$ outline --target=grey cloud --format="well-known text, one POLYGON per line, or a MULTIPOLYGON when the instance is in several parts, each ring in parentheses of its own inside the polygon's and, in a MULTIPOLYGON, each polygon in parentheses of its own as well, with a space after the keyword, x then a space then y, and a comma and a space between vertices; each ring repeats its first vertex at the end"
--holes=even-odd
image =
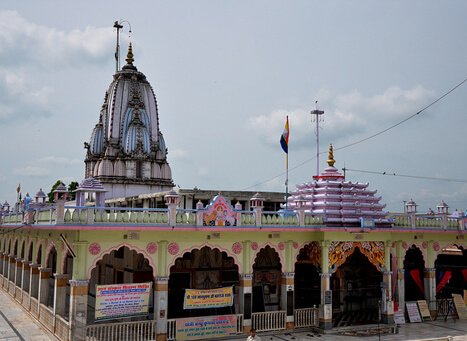
POLYGON ((85 65, 91 60, 95 63, 96 61, 107 62, 113 50, 114 34, 109 28, 102 28, 88 27, 83 30, 74 30, 67 32, 29 22, 14 11, 0 11, 0 55, 3 65, 26 65, 37 64, 44 68, 50 69, 62 65, 66 65, 75 67, 85 65))
MULTIPOLYGON (((389 125, 414 113, 434 98, 434 92, 426 89, 419 85, 410 89, 404 90, 398 87, 390 87, 381 94, 370 96, 365 96, 357 91, 353 91, 345 94, 332 95, 328 91, 320 90, 321 95, 325 93, 324 100, 320 102, 320 106, 325 112, 324 123, 320 124, 320 132, 326 140, 336 143, 365 133, 369 134, 381 130, 382 125, 389 125)), ((257 134, 258 138, 265 144, 273 146, 277 145, 284 127, 286 115, 289 115, 290 131, 290 143, 296 149, 308 148, 315 137, 316 123, 311 121, 310 110, 300 108, 293 110, 275 110, 267 115, 261 115, 251 118, 248 122, 248 127, 257 134)))

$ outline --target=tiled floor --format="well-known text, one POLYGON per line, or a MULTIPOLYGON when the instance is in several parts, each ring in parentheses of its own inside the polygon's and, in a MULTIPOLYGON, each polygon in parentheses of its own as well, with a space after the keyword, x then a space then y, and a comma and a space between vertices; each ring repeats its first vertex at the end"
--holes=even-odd
POLYGON ((6 340, 11 341, 15 340, 36 341, 46 341, 57 340, 46 331, 45 328, 41 326, 32 319, 30 315, 23 310, 17 303, 12 300, 8 294, 1 290, 0 291, 0 341, 6 340))

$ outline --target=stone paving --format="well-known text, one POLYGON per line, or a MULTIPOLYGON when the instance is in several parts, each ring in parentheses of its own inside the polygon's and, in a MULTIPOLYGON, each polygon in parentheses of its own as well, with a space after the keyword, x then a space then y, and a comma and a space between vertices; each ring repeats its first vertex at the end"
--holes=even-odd
POLYGON ((58 340, 49 334, 45 329, 45 328, 38 323, 15 302, 11 299, 9 295, 2 290, 0 290, 0 340, 17 341, 15 340, 26 341, 45 341, 58 340))
MULTIPOLYGON (((264 334, 260 333, 261 341, 309 341, 313 340, 334 341, 370 341, 381 340, 385 341, 404 340, 447 340, 446 336, 451 336, 454 341, 467 341, 467 321, 463 321, 448 319, 446 322, 442 320, 419 323, 408 323, 399 327, 397 334, 386 334, 367 336, 357 336, 339 335, 337 330, 333 330, 332 333, 322 334, 315 333, 308 331, 297 331, 289 333, 264 334)), ((246 341, 246 336, 226 339, 223 341, 246 341)))
MULTIPOLYGON (((450 336, 456 341, 467 341, 467 321, 455 320, 451 318, 446 321, 440 320, 422 323, 408 323, 399 327, 397 334, 386 334, 367 336, 356 336, 340 335, 336 329, 331 333, 323 334, 314 333, 309 331, 298 331, 287 333, 272 333, 260 334, 262 341, 303 341, 320 340, 327 341, 331 340, 340 341, 369 341, 382 340, 386 341, 403 340, 443 340, 439 338, 450 336)), ((0 341, 6 340, 11 341, 56 341, 57 339, 46 331, 44 327, 37 322, 16 303, 11 298, 8 294, 0 290, 0 341)), ((223 341, 242 341, 246 340, 246 335, 233 338, 223 339, 223 341)), ((339 331, 350 330, 347 328, 339 331)))

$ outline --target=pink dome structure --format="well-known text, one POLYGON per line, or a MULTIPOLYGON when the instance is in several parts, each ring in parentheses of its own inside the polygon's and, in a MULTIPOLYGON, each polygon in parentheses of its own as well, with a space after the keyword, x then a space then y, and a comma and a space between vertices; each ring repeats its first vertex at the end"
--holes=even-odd
POLYGON ((318 216, 322 216, 324 223, 328 226, 337 226, 354 227, 368 225, 382 227, 391 227, 391 222, 387 217, 387 213, 383 211, 386 205, 380 204, 381 197, 375 197, 376 191, 367 190, 368 183, 354 183, 345 180, 345 176, 338 171, 334 166, 335 161, 333 157, 333 148, 331 144, 329 150, 328 167, 319 175, 313 177, 314 181, 297 185, 297 189, 291 193, 288 199, 288 207, 291 209, 303 209, 308 213, 318 216))

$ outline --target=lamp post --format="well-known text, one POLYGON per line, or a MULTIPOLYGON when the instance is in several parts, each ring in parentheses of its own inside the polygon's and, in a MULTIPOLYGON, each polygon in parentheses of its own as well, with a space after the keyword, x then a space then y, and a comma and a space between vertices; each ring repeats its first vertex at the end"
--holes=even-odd
MULTIPOLYGON (((311 120, 313 122, 311 123, 316 122, 316 145, 317 151, 316 149, 317 168, 316 174, 318 177, 319 173, 319 122, 323 121, 324 119, 320 118, 324 115, 324 111, 320 110, 316 109, 310 112, 311 116, 311 120)), ((317 100, 315 103, 317 104, 317 100)))

